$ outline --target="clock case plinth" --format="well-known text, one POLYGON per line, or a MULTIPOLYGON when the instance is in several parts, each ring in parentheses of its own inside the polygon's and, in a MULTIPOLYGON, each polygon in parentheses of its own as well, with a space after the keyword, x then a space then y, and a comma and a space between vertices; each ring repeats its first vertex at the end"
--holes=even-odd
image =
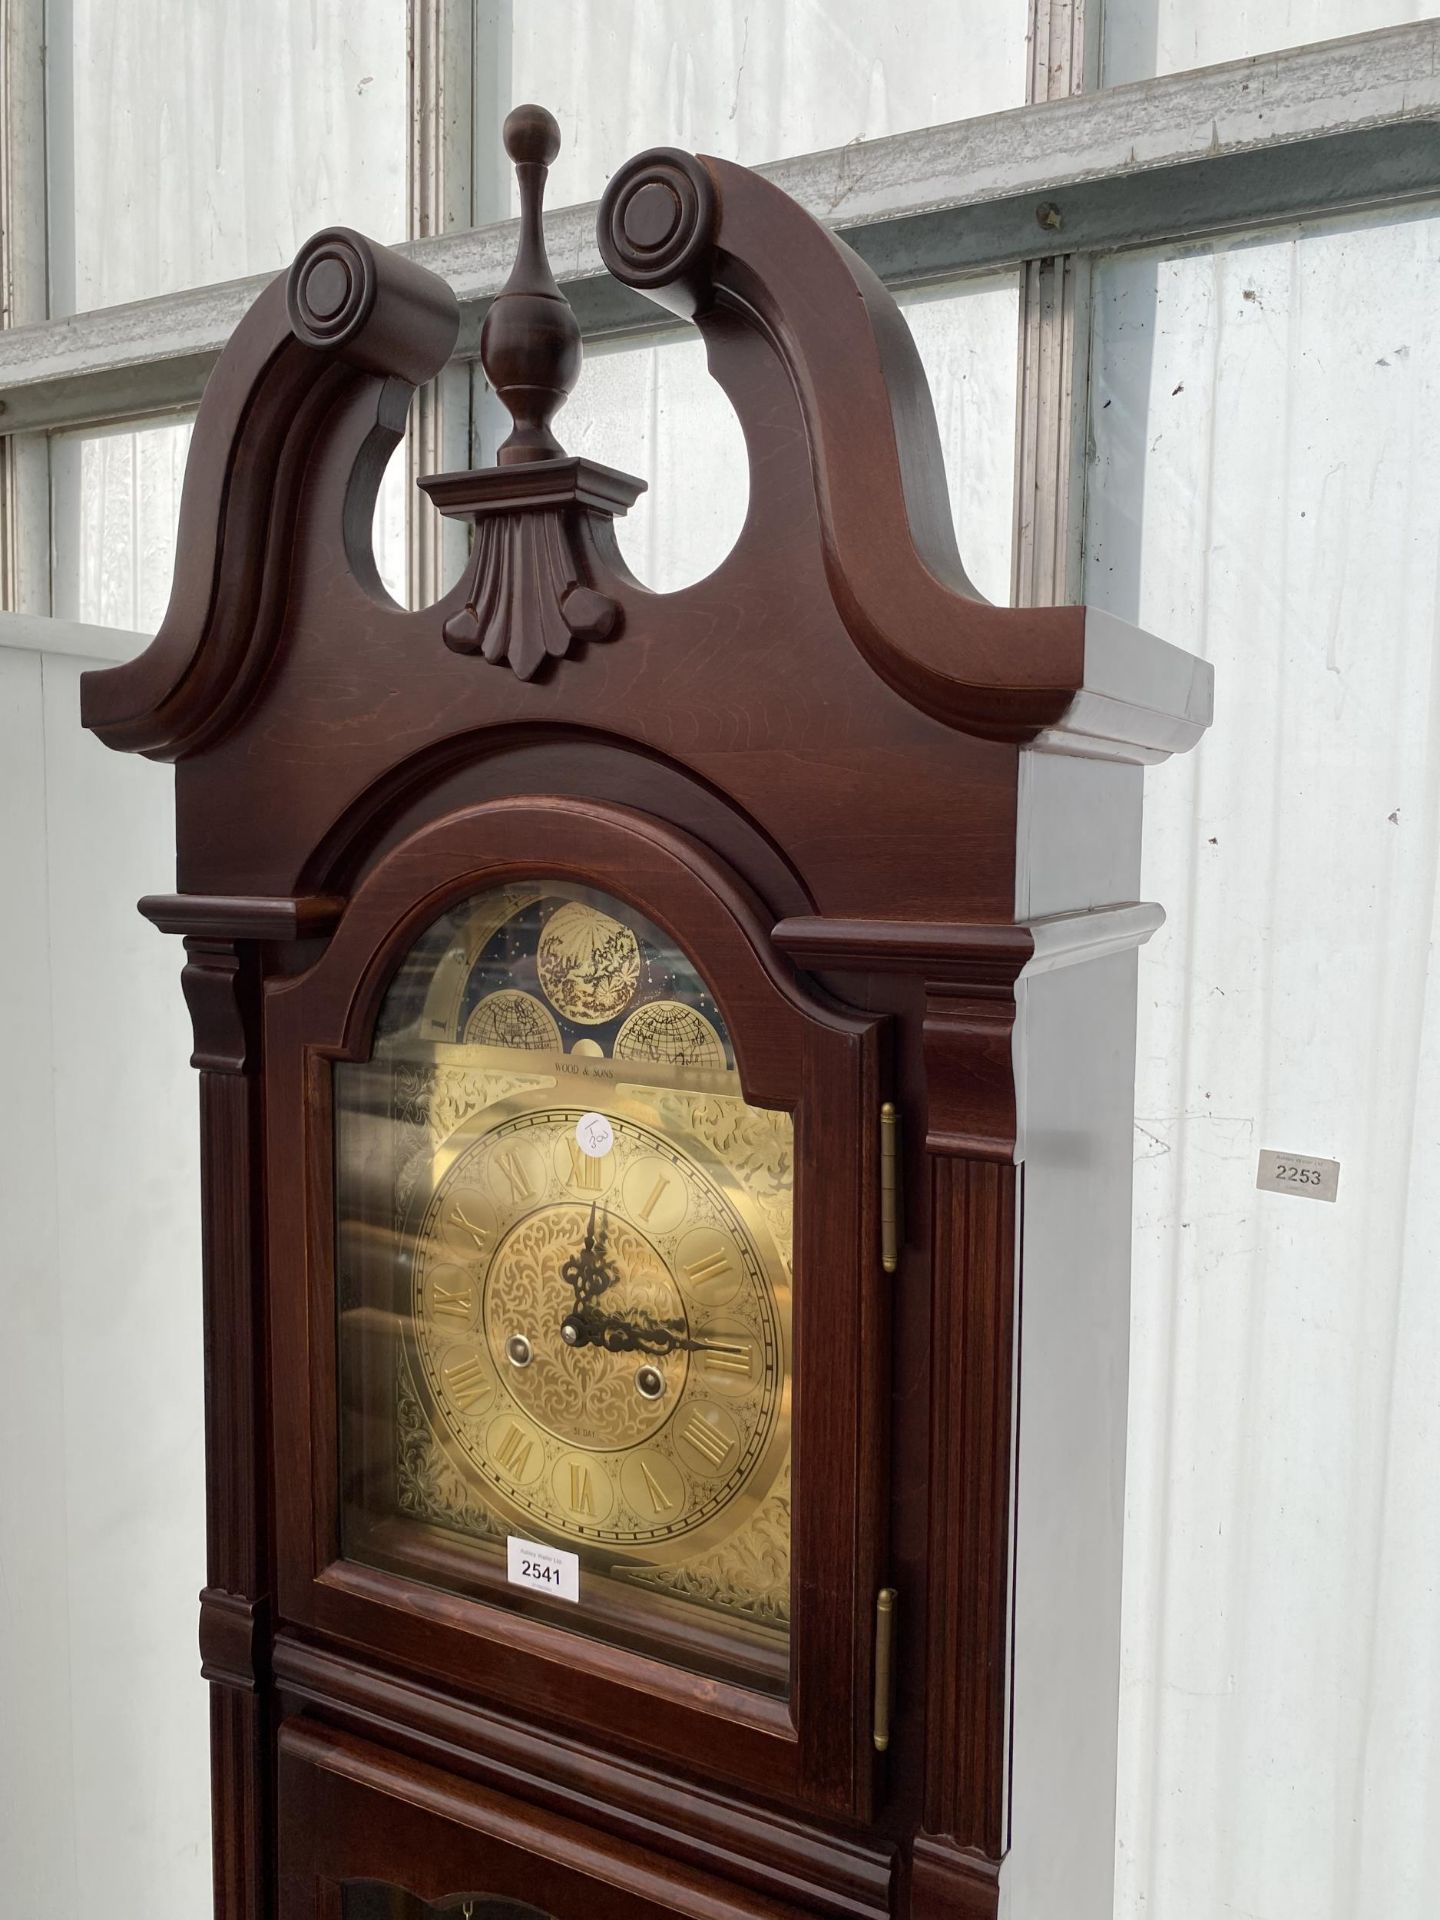
POLYGON ((212 1700, 217 1913, 225 1920, 337 1918, 346 1879, 380 1879, 426 1901, 485 1891, 569 1913, 923 1915, 1109 1915, 1123 1467, 1135 952, 1160 915, 1137 901, 1141 766, 1195 744, 1211 712, 1204 664, 1093 609, 996 609, 978 598, 959 564, 926 382, 892 298, 843 245, 764 179, 729 163, 658 149, 619 170, 599 211, 607 269, 695 324, 747 437, 750 507, 735 549, 706 580, 657 596, 628 574, 612 526, 641 483, 563 454, 549 424, 578 370, 578 336, 544 264, 538 210, 548 122, 528 108, 511 141, 527 197, 516 271, 487 322, 487 368, 518 423, 494 470, 426 482, 438 505, 477 522, 470 567, 439 605, 407 613, 382 591, 369 545, 373 499, 414 390, 446 362, 458 320, 445 284, 349 231, 318 235, 240 323, 205 392, 186 473, 172 602, 157 638, 137 661, 84 678, 83 719, 108 745, 176 762, 177 892, 141 904, 158 926, 183 935, 202 1102, 209 1544, 200 1643, 212 1700), (363 1051, 387 975, 415 930, 460 893, 541 866, 627 898, 688 948, 728 1019, 747 1099, 797 1105, 802 1337, 797 1344, 794 1684, 788 1705, 593 1646, 571 1658, 553 1627, 344 1563, 335 1530, 328 1068, 363 1051), (880 1105, 900 1113, 903 1234, 893 1274, 882 1269, 880 1105), (899 1592, 891 1744, 874 1751, 875 1594, 899 1592))

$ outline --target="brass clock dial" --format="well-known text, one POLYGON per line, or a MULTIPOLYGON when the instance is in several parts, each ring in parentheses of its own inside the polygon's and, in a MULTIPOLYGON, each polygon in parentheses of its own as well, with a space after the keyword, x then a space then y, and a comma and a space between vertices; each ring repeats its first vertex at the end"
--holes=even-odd
POLYGON ((674 1557, 739 1524, 771 1487, 785 1447, 789 1280, 757 1204, 699 1143, 659 1131, 640 1100, 605 1112, 607 1151, 590 1154, 576 1136, 587 1110, 533 1095, 501 1104, 478 1133, 457 1146, 425 1209, 416 1236, 411 1323, 416 1376, 449 1445, 481 1477, 492 1499, 515 1525, 569 1545, 606 1547, 650 1562, 674 1557))

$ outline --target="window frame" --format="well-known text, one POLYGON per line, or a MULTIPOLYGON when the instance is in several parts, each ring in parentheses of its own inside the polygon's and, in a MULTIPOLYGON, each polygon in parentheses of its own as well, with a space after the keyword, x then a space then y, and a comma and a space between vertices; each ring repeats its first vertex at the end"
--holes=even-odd
MULTIPOLYGON (((1020 276, 1012 594, 1018 605, 1080 600, 1091 263, 1099 255, 1440 196, 1440 20, 1423 21, 1106 89, 1098 87, 1100 0, 1031 0, 1026 106, 785 160, 757 169, 830 224, 890 286, 927 284, 1014 268, 1020 276)), ((0 644, 8 615, 49 613, 49 434, 55 429, 143 421, 194 405, 225 342, 269 274, 202 287, 54 321, 47 319, 44 214, 44 0, 0 0, 0 466, 0 644)), ((480 325, 512 262, 517 222, 469 223, 490 191, 498 129, 483 125, 496 9, 485 0, 410 0, 409 255, 450 282, 463 312, 456 359, 411 411, 410 475, 484 460, 494 415, 477 365, 480 325)), ((547 239, 587 341, 663 330, 666 316, 605 274, 595 242, 593 205, 566 205, 546 214, 547 239)), ((418 495, 408 514, 411 603, 432 601, 459 564, 463 527, 440 524, 418 495)))

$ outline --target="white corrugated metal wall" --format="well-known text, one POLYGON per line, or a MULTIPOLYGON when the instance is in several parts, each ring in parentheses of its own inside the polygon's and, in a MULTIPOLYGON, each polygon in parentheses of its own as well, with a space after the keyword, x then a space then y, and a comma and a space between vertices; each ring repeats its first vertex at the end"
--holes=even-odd
POLYGON ((0 1294, 6 1345, 0 1412, 0 1848, 0 1914, 14 1920, 71 1912, 187 1920, 208 1911, 208 1711, 195 1652, 195 1596, 204 1579, 203 1356, 200 1313, 197 1102, 175 958, 134 910, 133 901, 173 873, 172 770, 105 750, 79 727, 79 675, 94 660, 0 643, 0 893, 7 906, 0 989, 0 1294))
POLYGON ((1364 1920, 1440 1913, 1440 1181, 1440 984, 1434 967, 1440 798, 1440 380, 1435 353, 1440 217, 1424 210, 1105 265, 1099 279, 1087 531, 1087 597, 1207 656, 1217 667, 1216 725, 1196 754, 1148 779, 1144 882, 1171 920, 1142 957, 1119 1909, 1130 1920, 1364 1920), (1335 1206, 1254 1191, 1260 1146, 1339 1159, 1335 1206))
MULTIPOLYGON (((1440 1145, 1440 1024, 1431 1009, 1440 763, 1435 666, 1440 523, 1434 335, 1440 215, 1424 208, 1168 254, 1123 256, 1098 267, 1086 535, 1086 597, 1215 660, 1217 725, 1196 754, 1147 776, 1146 883, 1171 920, 1142 958, 1129 1505, 1117 1920, 1424 1920, 1440 1910, 1440 1301, 1433 1150, 1440 1145), (1335 1207, 1255 1193, 1259 1146, 1335 1156, 1343 1170, 1335 1207)), ((22 1464, 0 1492, 0 1666, 8 1724, 0 1749, 0 1890, 15 1913, 89 1906, 122 1920, 205 1910, 204 1702, 191 1644, 201 1552, 191 1079, 172 948, 131 916, 129 898, 168 880, 170 786, 165 771, 107 754, 75 731, 75 659, 0 647, 4 894, 44 942, 7 945, 3 1311, 29 1362, 0 1399, 0 1451, 22 1464), (120 1661, 78 1598, 93 1577, 137 1603, 120 1661)), ((858 0, 785 26, 745 8, 625 7, 652 54, 631 74, 617 12, 574 6, 562 64, 540 8, 514 20, 506 97, 552 98, 572 138, 566 199, 594 192, 607 160, 665 137, 755 158, 1008 104, 1020 96, 1025 8, 988 9, 979 39, 948 9, 910 6, 900 29, 858 0), (608 72, 600 115, 581 114, 582 77, 608 72), (928 48, 925 84, 904 63, 928 48)), ((359 7, 340 50, 321 33, 286 56, 342 75, 326 114, 392 157, 357 182, 313 181, 302 114, 277 194, 304 175, 291 221, 230 196, 160 209, 157 223, 224 242, 177 264, 161 233, 141 260, 115 243, 130 143, 198 143, 238 179, 248 166, 234 117, 178 129, 80 60, 68 82, 99 145, 76 146, 70 298, 105 300, 281 261, 304 228, 340 216, 383 233, 395 192, 393 21, 359 7)), ((650 475, 653 491, 623 536, 636 569, 658 587, 699 574, 725 550, 742 512, 737 438, 692 346, 634 344, 596 354, 564 422, 572 445, 650 475), (700 427, 709 471, 670 455, 700 427)), ((163 603, 182 427, 58 439, 53 450, 55 613, 147 629, 163 603)), ((965 552, 983 590, 1006 598, 1014 434, 1016 280, 1005 276, 906 298, 937 393, 965 552)), ((1105 77, 1118 80, 1402 18, 1401 5, 1285 0, 1239 8, 1111 0, 1105 77)), ((186 45, 188 99, 224 105, 223 68, 258 88, 163 3, 126 2, 148 45, 186 45)), ((391 579, 404 570, 393 506, 380 542, 391 579)), ((53 18, 83 38, 92 9, 75 0, 53 18)))

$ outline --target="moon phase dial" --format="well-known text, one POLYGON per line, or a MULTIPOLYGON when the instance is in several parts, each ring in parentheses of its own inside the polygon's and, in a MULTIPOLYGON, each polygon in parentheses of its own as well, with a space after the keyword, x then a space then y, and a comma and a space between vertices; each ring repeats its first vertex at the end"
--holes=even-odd
POLYGON ((545 924, 536 948, 536 966, 541 986, 552 1004, 568 1019, 580 1025, 600 1025, 615 1019, 632 1000, 640 979, 641 959, 639 944, 631 928, 581 901, 571 901, 557 909, 545 924))

